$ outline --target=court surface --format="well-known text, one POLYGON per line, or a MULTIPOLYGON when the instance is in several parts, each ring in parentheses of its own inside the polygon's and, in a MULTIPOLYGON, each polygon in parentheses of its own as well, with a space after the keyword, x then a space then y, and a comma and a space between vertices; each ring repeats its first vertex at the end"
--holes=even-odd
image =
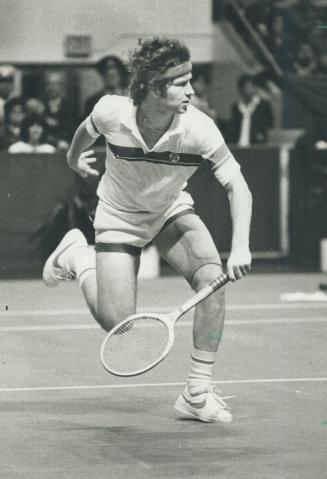
MULTIPOLYGON (((187 376, 191 343, 191 312, 182 318, 177 326, 176 343, 171 354, 157 369, 136 378, 122 379, 108 375, 100 365, 99 350, 104 334, 96 325, 88 313, 76 284, 67 283, 54 290, 47 290, 40 281, 0 281, 0 332, 1 364, 0 407, 1 421, 0 450, 0 478, 51 479, 225 478, 232 479, 322 479, 327 477, 327 302, 305 303, 282 303, 279 298, 282 292, 315 291, 321 275, 279 274, 269 275, 253 274, 246 279, 228 286, 226 325, 214 377, 224 396, 236 396, 228 401, 233 410, 234 420, 230 425, 207 424, 191 421, 177 421, 174 416, 173 404, 187 376)), ((189 288, 180 278, 171 277, 140 282, 139 311, 168 311, 192 295, 189 288)))

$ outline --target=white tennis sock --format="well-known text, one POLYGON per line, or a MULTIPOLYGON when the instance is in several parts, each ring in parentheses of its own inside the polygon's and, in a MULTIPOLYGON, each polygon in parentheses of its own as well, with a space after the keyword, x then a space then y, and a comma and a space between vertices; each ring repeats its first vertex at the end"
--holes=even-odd
POLYGON ((70 271, 74 272, 78 281, 81 286, 87 277, 92 274, 95 274, 96 270, 96 254, 93 246, 82 245, 63 253, 59 258, 58 262, 60 266, 64 267, 68 267, 70 271))
POLYGON ((205 399, 205 395, 209 388, 211 384, 212 375, 213 369, 215 362, 216 356, 216 352, 210 352, 197 349, 193 347, 193 351, 191 357, 191 369, 189 374, 187 383, 188 387, 188 392, 192 397, 192 401, 196 402, 200 402, 205 399))
POLYGON ((75 273, 80 286, 81 286, 86 279, 88 277, 96 272, 96 255, 95 250, 93 246, 86 246, 77 248, 73 251, 70 257, 69 266, 75 273))

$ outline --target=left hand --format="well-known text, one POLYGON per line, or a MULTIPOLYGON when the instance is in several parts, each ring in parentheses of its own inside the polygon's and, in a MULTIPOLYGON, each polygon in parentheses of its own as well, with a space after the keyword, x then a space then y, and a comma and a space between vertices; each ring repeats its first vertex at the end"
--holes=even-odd
POLYGON ((244 276, 247 275, 251 268, 251 254, 248 246, 240 246, 232 249, 232 250, 228 259, 227 266, 227 274, 231 281, 235 281, 240 279, 244 276))

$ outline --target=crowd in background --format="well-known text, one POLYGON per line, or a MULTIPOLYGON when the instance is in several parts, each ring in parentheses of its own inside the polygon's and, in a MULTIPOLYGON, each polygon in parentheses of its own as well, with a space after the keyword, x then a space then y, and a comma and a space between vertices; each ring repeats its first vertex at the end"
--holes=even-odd
MULTIPOLYGON (((128 91, 128 71, 123 61, 116 56, 108 55, 99 61, 95 67, 102 81, 102 88, 85 100, 82 111, 77 115, 67 92, 63 70, 50 70, 45 73, 42 91, 37 97, 14 96, 14 85, 15 69, 9 65, 0 65, 0 150, 6 150, 12 153, 19 153, 67 151, 74 131, 79 122, 89 114, 100 97, 107 93, 125 95, 128 91)), ((299 75, 327 74, 327 43, 325 26, 327 25, 327 6, 317 5, 317 0, 239 0, 239 5, 243 6, 245 16, 271 52, 278 63, 285 71, 299 75)), ((272 89, 269 85, 269 78, 264 75, 242 75, 238 80, 239 98, 231 105, 230 118, 222 120, 210 102, 210 79, 206 71, 194 67, 192 84, 195 92, 192 103, 212 118, 219 126, 227 142, 245 147, 254 144, 267 142, 269 138, 269 130, 275 126, 272 89)))
POLYGON ((14 94, 16 69, 10 65, 0 65, 0 150, 5 150, 11 153, 42 153, 65 152, 69 148, 69 144, 77 124, 90 113, 93 107, 100 97, 106 94, 126 94, 128 85, 128 72, 126 66, 117 56, 106 56, 97 63, 96 68, 103 82, 103 88, 86 99, 83 111, 79 116, 75 114, 71 99, 68 97, 65 82, 65 75, 63 70, 52 70, 45 73, 42 92, 36 97, 17 96, 14 94))
MULTIPOLYGON (((71 100, 66 93, 64 71, 56 70, 48 71, 44 76, 44 88, 40 95, 35 97, 14 96, 14 88, 15 68, 9 65, 0 65, 0 150, 5 150, 11 153, 42 153, 65 152, 69 147, 69 142, 78 123, 90 113, 98 100, 105 94, 113 94, 124 95, 128 94, 128 71, 122 60, 115 56, 106 56, 96 64, 96 69, 102 80, 102 88, 94 93, 85 100, 82 113, 76 116, 71 100)), ((202 69, 195 66, 192 82, 195 93, 192 100, 193 104, 212 118, 221 129, 227 141, 243 146, 247 146, 254 143, 263 143, 267 141, 268 130, 273 127, 273 117, 270 104, 265 97, 265 89, 260 87, 259 76, 244 75, 238 81, 239 93, 240 97, 232 107, 230 120, 225 121, 220 120, 216 111, 212 106, 209 99, 210 83, 209 75, 202 69)), ((101 139, 97 144, 101 145, 101 139)))
POLYGON ((283 71, 298 75, 315 75, 327 73, 327 37, 326 33, 327 17, 327 7, 326 2, 311 0, 286 0, 282 1, 266 0, 254 0, 245 6, 245 16, 266 45, 283 71))

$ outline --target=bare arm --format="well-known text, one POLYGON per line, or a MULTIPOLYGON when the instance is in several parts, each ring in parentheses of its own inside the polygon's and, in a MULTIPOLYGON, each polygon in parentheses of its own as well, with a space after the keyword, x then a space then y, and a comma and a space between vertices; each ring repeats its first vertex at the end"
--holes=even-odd
POLYGON ((252 196, 242 174, 240 172, 225 186, 228 196, 230 204, 233 229, 231 252, 227 264, 227 272, 231 280, 234 281, 241 278, 248 273, 251 263, 251 254, 249 248, 249 244, 250 226, 252 210, 252 196))
POLYGON ((89 165, 93 163, 97 160, 92 155, 94 154, 94 150, 85 151, 93 144, 95 140, 88 132, 85 125, 85 121, 80 124, 80 125, 77 129, 72 140, 71 145, 67 153, 67 161, 69 166, 83 177, 87 177, 88 175, 97 176, 99 175, 98 171, 89 165))

